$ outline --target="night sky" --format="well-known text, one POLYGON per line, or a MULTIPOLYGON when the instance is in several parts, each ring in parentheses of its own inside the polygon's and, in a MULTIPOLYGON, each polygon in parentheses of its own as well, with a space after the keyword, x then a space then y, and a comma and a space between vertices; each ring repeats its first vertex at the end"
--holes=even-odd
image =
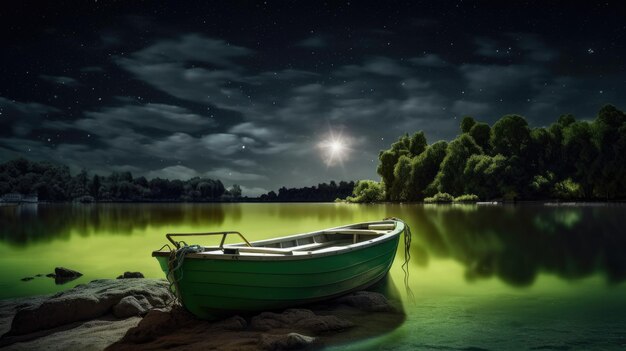
POLYGON ((376 179, 377 155, 401 134, 424 130, 429 142, 456 137, 460 120, 466 114, 491 124, 505 113, 523 114, 532 126, 547 126, 561 114, 570 113, 581 119, 592 119, 604 103, 626 109, 626 11, 619 1, 599 2, 581 8, 568 5, 510 5, 505 2, 362 2, 197 2, 150 2, 101 0, 74 2, 48 1, 41 5, 4 5, 0 13, 1 38, 0 93, 0 163, 18 157, 64 163, 76 172, 84 167, 92 173, 107 174, 113 171, 131 171, 133 175, 186 179, 197 175, 220 179, 227 185, 242 184, 245 195, 254 195, 283 186, 307 186, 330 180, 376 179), (340 143, 341 151, 334 154, 327 146, 330 139, 340 143))

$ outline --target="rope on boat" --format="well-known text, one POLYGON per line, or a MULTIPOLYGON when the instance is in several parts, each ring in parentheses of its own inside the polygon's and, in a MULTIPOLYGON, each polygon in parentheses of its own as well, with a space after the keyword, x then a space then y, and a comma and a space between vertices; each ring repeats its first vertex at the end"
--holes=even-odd
POLYGON ((410 226, 404 221, 398 218, 394 217, 388 217, 383 220, 394 220, 403 223, 405 227, 404 234, 404 261, 401 267, 404 273, 404 284, 407 297, 412 303, 415 303, 415 297, 409 284, 409 262, 411 258, 410 249, 412 237, 410 226))
MULTIPOLYGON (((181 270, 184 262, 185 256, 190 253, 195 253, 202 252, 203 248, 199 245, 188 245, 183 242, 183 246, 177 249, 171 250, 170 248, 170 253, 168 263, 168 272, 166 276, 170 283, 169 290, 170 292, 174 291, 174 300, 182 301, 180 295, 179 283, 183 278, 183 270, 181 270), (179 273, 177 279, 176 275, 177 270, 179 273)), ((167 246, 169 249, 169 245, 164 245, 167 246)))

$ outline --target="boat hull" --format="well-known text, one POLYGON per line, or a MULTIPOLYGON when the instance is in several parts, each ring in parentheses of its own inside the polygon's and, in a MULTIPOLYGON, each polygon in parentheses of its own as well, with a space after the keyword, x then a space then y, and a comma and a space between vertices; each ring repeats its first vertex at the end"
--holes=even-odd
MULTIPOLYGON (((180 270, 182 276, 177 276, 178 281, 179 296, 185 308, 198 317, 206 319, 213 319, 236 313, 248 313, 285 308, 327 299, 365 288, 375 283, 385 276, 394 261, 400 235, 396 235, 373 246, 362 247, 336 254, 309 258, 285 260, 237 260, 186 258, 180 270)), ((168 273, 168 256, 157 257, 164 272, 168 273)))

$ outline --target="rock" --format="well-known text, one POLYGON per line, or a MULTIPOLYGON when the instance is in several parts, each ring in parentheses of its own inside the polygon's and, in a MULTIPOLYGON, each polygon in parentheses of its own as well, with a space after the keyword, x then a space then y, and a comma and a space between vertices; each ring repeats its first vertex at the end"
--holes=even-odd
POLYGON ((341 297, 336 300, 338 303, 342 303, 364 311, 373 312, 389 312, 394 311, 394 309, 385 296, 377 292, 365 291, 359 291, 354 293, 341 297))
POLYGON ((24 281, 29 281, 35 279, 32 277, 25 277, 20 280, 24 281))
POLYGON ((342 302, 337 299, 314 305, 310 305, 308 309, 301 308, 287 309, 281 313, 271 312, 263 312, 250 318, 248 323, 240 315, 217 321, 199 320, 178 304, 169 311, 154 309, 149 311, 137 326, 129 329, 122 339, 106 348, 107 351, 127 351, 178 349, 195 350, 286 350, 300 348, 319 348, 330 345, 340 345, 359 339, 385 334, 396 328, 404 322, 405 316, 401 313, 373 312, 346 306, 351 303, 363 308, 382 309, 387 300, 380 300, 379 295, 358 294, 342 302))
POLYGON ((21 306, 17 311, 13 319, 10 331, 6 335, 21 335, 61 326, 78 321, 93 319, 109 313, 124 297, 133 296, 141 304, 141 300, 136 298, 141 295, 152 307, 164 307, 171 298, 168 281, 162 280, 143 279, 138 280, 96 280, 87 284, 79 285, 69 290, 48 297, 39 305, 21 306))
POLYGON ((56 274, 52 273, 48 273, 50 274, 46 274, 46 277, 55 278, 56 276, 56 274))
POLYGON ((152 306, 145 296, 141 295, 135 296, 127 296, 122 298, 113 308, 113 315, 119 319, 126 318, 134 316, 142 316, 146 314, 148 310, 152 309, 152 306))
POLYGON ((55 280, 55 284, 60 285, 76 279, 83 275, 82 274, 82 273, 69 269, 62 267, 56 267, 54 276, 55 280))
POLYGON ((144 278, 144 276, 142 273, 138 272, 124 272, 124 274, 117 277, 116 279, 120 279, 137 278, 144 278))
POLYGON ((198 320, 192 315, 181 307, 176 307, 169 311, 156 309, 150 310, 135 328, 130 328, 119 343, 132 344, 143 344, 155 340, 160 337, 171 333, 183 327, 190 326, 200 323, 206 323, 208 322, 198 320))
POLYGON ((274 329, 288 328, 298 330, 304 330, 312 332, 316 334, 329 331, 336 331, 352 327, 355 325, 351 322, 332 315, 317 315, 310 310, 304 309, 288 309, 281 313, 264 312, 252 318, 250 325, 254 329, 264 331, 268 331, 274 329))
POLYGON ((212 327, 219 329, 235 331, 239 330, 243 330, 247 328, 247 323, 245 319, 239 316, 234 316, 229 318, 213 323, 212 327))
POLYGON ((280 335, 267 334, 262 334, 259 339, 258 346, 260 349, 267 350, 287 350, 303 348, 313 343, 316 339, 312 337, 307 336, 296 333, 289 333, 280 335))
POLYGON ((77 278, 83 275, 83 274, 77 271, 76 271, 62 267, 56 267, 55 270, 55 277, 60 278, 77 278))

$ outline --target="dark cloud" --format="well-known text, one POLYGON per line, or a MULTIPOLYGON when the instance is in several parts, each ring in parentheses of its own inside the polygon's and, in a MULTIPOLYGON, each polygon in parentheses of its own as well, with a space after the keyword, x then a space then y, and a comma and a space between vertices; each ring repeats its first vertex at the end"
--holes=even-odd
POLYGON ((70 77, 64 76, 39 75, 41 76, 39 77, 46 81, 62 85, 62 86, 75 87, 82 85, 75 79, 70 77))
POLYGON ((433 67, 444 67, 448 65, 448 63, 442 59, 439 55, 431 53, 429 53, 422 56, 409 59, 409 61, 417 65, 433 67))
POLYGON ((329 44, 328 43, 322 36, 318 35, 314 35, 299 42, 295 45, 306 48, 321 48, 325 47, 329 44))
POLYGON ((36 128, 47 115, 60 112, 57 108, 34 102, 21 102, 0 97, 0 121, 3 127, 0 133, 0 135, 7 135, 7 133, 12 133, 17 136, 23 136, 27 135, 35 128, 36 128))

